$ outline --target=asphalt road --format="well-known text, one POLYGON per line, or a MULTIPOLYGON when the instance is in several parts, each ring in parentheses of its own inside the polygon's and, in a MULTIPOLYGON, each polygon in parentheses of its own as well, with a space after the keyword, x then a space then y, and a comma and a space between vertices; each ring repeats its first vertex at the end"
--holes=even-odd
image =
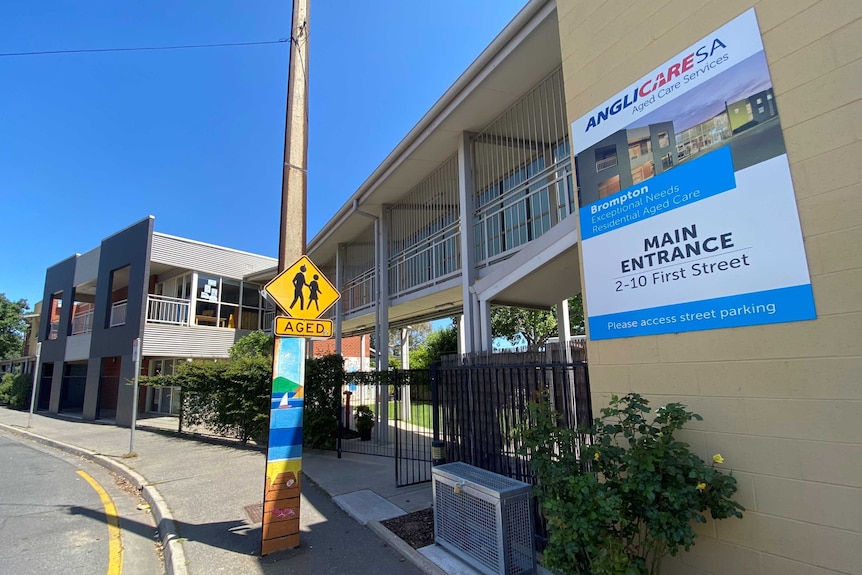
POLYGON ((155 528, 151 514, 136 508, 141 501, 132 490, 127 492, 103 467, 44 446, 0 432, 0 569, 0 574, 91 575, 118 573, 108 569, 120 567, 124 575, 151 575, 165 572, 155 546, 155 528), (114 550, 122 548, 122 558, 115 554, 111 564, 109 520, 102 497, 79 471, 86 473, 101 489, 114 506, 119 517, 119 548, 115 542, 114 550))

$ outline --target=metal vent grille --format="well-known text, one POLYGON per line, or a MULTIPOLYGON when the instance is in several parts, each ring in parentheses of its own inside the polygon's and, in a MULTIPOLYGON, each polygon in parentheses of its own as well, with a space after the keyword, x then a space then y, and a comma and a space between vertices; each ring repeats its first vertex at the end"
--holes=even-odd
POLYGON ((505 575, 530 575, 535 573, 535 559, 530 508, 530 485, 462 463, 453 463, 432 468, 434 500, 435 541, 483 573, 505 575))

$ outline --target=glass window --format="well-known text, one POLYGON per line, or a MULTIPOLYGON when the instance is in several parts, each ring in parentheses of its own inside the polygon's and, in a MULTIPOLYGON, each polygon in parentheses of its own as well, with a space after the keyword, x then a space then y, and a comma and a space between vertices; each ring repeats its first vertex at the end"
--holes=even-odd
POLYGON ((620 176, 616 175, 600 183, 598 187, 599 195, 600 198, 603 198, 612 194, 616 193, 620 191, 620 176))
POLYGON ((243 284, 242 299, 242 304, 245 306, 260 307, 260 286, 256 284, 244 282, 243 284))
POLYGON ((48 340, 57 340, 59 333, 60 317, 63 305, 63 292, 59 291, 52 295, 51 300, 49 324, 48 328, 47 337, 48 340))
POLYGON ((240 283, 232 280, 222 279, 222 289, 220 299, 222 302, 238 304, 240 300, 240 283))
POLYGON ((664 131, 658 134, 658 139, 659 147, 662 148, 669 146, 670 142, 668 132, 664 131))

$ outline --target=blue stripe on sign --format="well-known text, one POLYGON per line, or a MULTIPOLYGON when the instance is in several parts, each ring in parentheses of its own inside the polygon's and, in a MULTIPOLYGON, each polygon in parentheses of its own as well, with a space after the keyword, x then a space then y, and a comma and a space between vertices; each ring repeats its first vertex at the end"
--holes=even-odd
POLYGON ((270 417, 270 429, 277 429, 301 427, 303 420, 303 408, 290 408, 272 409, 270 417))
POLYGON ((810 284, 751 293, 598 316, 589 318, 590 339, 597 340, 737 327, 807 320, 816 318, 812 289, 810 284))
POLYGON ((582 240, 588 239, 713 196, 735 188, 736 184, 730 147, 725 146, 700 158, 682 164, 636 185, 581 208, 579 214, 582 240))
POLYGON ((267 461, 271 462, 274 461, 288 459, 300 459, 302 455, 302 448, 301 443, 297 445, 287 446, 270 446, 267 455, 267 461))
POLYGON ((301 444, 302 440, 302 427, 293 427, 295 428, 283 429, 271 429, 269 435, 269 445, 270 449, 277 447, 297 445, 301 444))

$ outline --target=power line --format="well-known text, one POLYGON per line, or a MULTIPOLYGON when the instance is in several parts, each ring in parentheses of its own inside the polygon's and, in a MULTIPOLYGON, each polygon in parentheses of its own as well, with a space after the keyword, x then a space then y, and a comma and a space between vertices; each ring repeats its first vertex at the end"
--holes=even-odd
POLYGON ((154 47, 109 48, 97 49, 83 49, 42 51, 7 53, 0 53, 0 57, 27 56, 57 54, 92 53, 115 52, 150 51, 163 50, 172 50, 221 47, 232 47, 286 43, 290 42, 290 38, 282 38, 276 41, 243 42, 233 43, 201 44, 154 47))

